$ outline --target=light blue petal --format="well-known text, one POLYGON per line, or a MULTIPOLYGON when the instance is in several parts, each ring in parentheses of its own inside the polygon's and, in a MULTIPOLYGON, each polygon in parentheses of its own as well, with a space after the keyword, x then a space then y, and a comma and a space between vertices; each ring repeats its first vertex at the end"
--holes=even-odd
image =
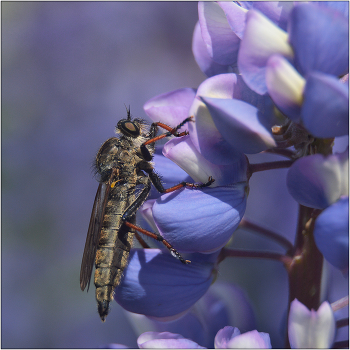
POLYGON ((218 2, 219 5, 223 10, 225 14, 229 24, 233 32, 241 39, 243 38, 244 29, 245 29, 246 16, 247 10, 238 4, 233 2, 223 1, 218 2))
POLYGON ((290 344, 292 348, 331 348, 334 340, 335 332, 335 321, 331 306, 328 302, 323 302, 317 311, 313 310, 308 310, 308 308, 296 299, 294 299, 291 304, 288 320, 288 335, 290 344))
POLYGON ((267 61, 266 72, 266 84, 270 95, 275 103, 282 112, 291 119, 296 122, 300 121, 300 114, 303 101, 303 94, 306 81, 284 57, 276 54, 271 56, 267 61))
POLYGON ((216 99, 203 97, 202 100, 207 106, 213 118, 215 125, 225 140, 240 152, 249 154, 258 153, 276 145, 272 135, 263 125, 261 122, 264 118, 257 108, 245 102, 234 99, 216 99))
POLYGON ((197 150, 194 146, 189 135, 182 138, 174 138, 165 144, 163 150, 163 154, 183 169, 197 182, 205 184, 210 176, 216 181, 210 186, 212 187, 223 186, 238 182, 247 181, 247 172, 248 162, 245 155, 241 154, 232 160, 232 164, 224 165, 220 165, 214 164, 205 159, 197 150))
MULTIPOLYGON (((189 116, 188 112, 196 93, 195 89, 189 88, 184 88, 161 94, 147 101, 143 107, 145 112, 153 122, 162 122, 172 127, 176 126, 189 116)), ((188 130, 186 125, 179 130, 181 131, 188 130)))
POLYGON ((312 3, 315 4, 317 4, 317 6, 330 8, 339 12, 347 19, 348 19, 349 15, 349 2, 347 1, 316 1, 312 3))
POLYGON ((338 200, 340 196, 348 194, 348 160, 347 156, 348 152, 347 150, 342 154, 337 154, 326 157, 320 154, 313 155, 300 158, 292 165, 287 174, 287 183, 288 191, 297 202, 305 206, 313 208, 323 209, 327 207, 338 200))
POLYGON ((181 335, 168 332, 164 332, 160 333, 156 332, 146 332, 141 334, 137 340, 138 346, 143 349, 148 348, 175 349, 205 349, 190 339, 186 339, 181 335))
POLYGON ((243 39, 240 48, 238 58, 238 66, 239 70, 242 75, 245 82, 252 90, 262 95, 266 93, 267 89, 265 80, 266 64, 270 56, 274 54, 279 54, 289 59, 293 58, 293 52, 291 47, 288 42, 288 38, 287 33, 283 31, 257 10, 250 10, 247 14, 247 21, 243 39))
POLYGON ((198 15, 203 39, 205 43, 210 57, 216 62, 222 65, 232 65, 236 63, 240 40, 230 27, 224 12, 216 2, 198 2, 198 15))
POLYGON ((349 263, 349 197, 342 197, 335 203, 323 211, 316 220, 314 232, 315 241, 318 248, 324 256, 326 260, 336 267, 344 271, 348 271, 349 263))
MULTIPOLYGON (((183 181, 190 181, 191 183, 190 176, 185 171, 171 160, 166 157, 162 155, 155 154, 153 158, 154 164, 156 171, 160 176, 165 188, 173 186, 183 181)), ((174 140, 178 140, 181 138, 174 138, 174 140)))
POLYGON ((177 260, 167 251, 162 252, 158 249, 131 249, 129 263, 126 269, 122 280, 120 284, 115 290, 115 300, 125 309, 131 312, 138 313, 154 317, 165 317, 177 315, 189 309, 207 290, 212 282, 214 265, 218 254, 193 254, 185 257, 190 258, 191 263, 186 265, 177 260))
POLYGON ((194 116, 195 123, 189 123, 188 128, 192 142, 200 154, 210 162, 216 164, 230 164, 234 162, 236 157, 240 157, 240 153, 236 150, 225 140, 217 129, 207 107, 200 99, 201 96, 227 99, 231 99, 235 96, 238 98, 246 98, 251 97, 251 91, 242 80, 242 78, 232 73, 230 74, 220 74, 207 79, 199 86, 196 97, 190 109, 190 115, 194 116))
POLYGON ((316 6, 312 4, 300 3, 293 8, 290 17, 290 27, 289 31, 290 37, 290 42, 294 49, 295 53, 295 61, 297 69, 304 75, 314 71, 318 71, 329 74, 340 76, 348 72, 349 51, 349 28, 347 19, 337 11, 328 8, 316 6))
POLYGON ((198 21, 194 30, 192 42, 192 51, 195 59, 198 65, 204 74, 205 74, 209 77, 219 74, 224 73, 228 73, 232 68, 228 65, 222 65, 213 61, 209 54, 204 41, 203 40, 200 25, 198 21))
POLYGON ((262 13, 274 23, 280 27, 281 29, 286 30, 289 16, 292 9, 294 5, 294 2, 288 1, 254 1, 252 7, 257 10, 258 10, 262 13))
POLYGON ((153 207, 153 216, 157 227, 162 236, 181 252, 212 252, 221 249, 228 241, 235 230, 238 226, 244 214, 246 205, 246 183, 239 183, 231 186, 197 189, 189 189, 187 188, 170 193, 164 195, 156 201, 153 207))
POLYGON ((320 73, 313 73, 308 76, 305 88, 304 95, 304 101, 301 113, 301 117, 305 126, 315 137, 326 138, 348 135, 349 129, 349 91, 348 86, 332 76, 320 73))

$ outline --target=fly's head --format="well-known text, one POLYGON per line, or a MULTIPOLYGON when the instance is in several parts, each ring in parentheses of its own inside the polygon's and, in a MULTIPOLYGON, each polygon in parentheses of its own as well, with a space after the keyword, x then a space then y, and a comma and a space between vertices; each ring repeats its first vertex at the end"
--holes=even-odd
POLYGON ((116 133, 120 134, 133 139, 137 138, 141 136, 142 128, 142 121, 138 119, 134 119, 132 120, 128 118, 129 119, 121 119, 118 123, 116 127, 116 133))

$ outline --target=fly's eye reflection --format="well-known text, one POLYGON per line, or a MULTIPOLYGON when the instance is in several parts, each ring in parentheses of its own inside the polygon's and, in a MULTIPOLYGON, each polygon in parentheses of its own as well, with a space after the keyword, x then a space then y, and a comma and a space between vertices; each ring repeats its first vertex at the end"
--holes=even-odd
POLYGON ((151 162, 155 147, 146 147, 165 137, 173 135, 177 137, 187 135, 187 132, 178 133, 177 131, 187 122, 192 121, 191 117, 186 119, 176 127, 172 128, 162 123, 154 123, 148 127, 148 133, 140 136, 140 130, 147 128, 146 122, 139 119, 131 121, 130 112, 127 108, 128 119, 120 120, 117 127, 121 133, 120 138, 113 137, 104 142, 96 156, 97 171, 101 178, 92 211, 83 256, 80 274, 80 286, 82 290, 89 287, 92 271, 95 263, 96 271, 94 281, 96 288, 96 299, 101 320, 104 321, 109 312, 109 305, 113 298, 114 289, 118 286, 124 270, 127 266, 134 235, 143 247, 148 246, 137 232, 140 232, 161 242, 167 247, 172 255, 184 264, 189 264, 190 260, 185 260, 175 248, 160 235, 143 229, 136 225, 136 212, 147 198, 151 189, 151 183, 160 193, 168 193, 184 187, 199 188, 211 185, 214 181, 211 176, 206 184, 194 184, 184 182, 165 190, 159 177, 155 172, 151 162), (168 131, 164 134, 157 136, 158 126, 168 131), (140 184, 143 188, 136 197, 137 188, 140 184))
POLYGON ((118 122, 118 127, 120 130, 122 132, 127 135, 136 137, 140 135, 140 130, 139 126, 135 123, 131 121, 127 120, 122 120, 118 122))

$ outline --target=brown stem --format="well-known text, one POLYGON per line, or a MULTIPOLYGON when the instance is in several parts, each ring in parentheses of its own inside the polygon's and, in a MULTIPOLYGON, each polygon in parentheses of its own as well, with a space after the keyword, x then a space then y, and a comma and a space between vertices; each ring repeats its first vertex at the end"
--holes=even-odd
POLYGON ((219 260, 220 262, 226 258, 227 257, 236 257, 255 258, 259 258, 276 260, 281 262, 285 265, 288 266, 291 262, 291 258, 285 255, 276 253, 260 251, 248 251, 244 250, 232 249, 223 248, 221 251, 219 260))
POLYGON ((248 174, 248 178, 254 173, 256 172, 268 170, 284 168, 288 168, 293 164, 294 160, 284 160, 286 161, 281 161, 267 162, 263 163, 249 164, 248 174))
POLYGON ((336 322, 336 327, 339 328, 347 326, 349 326, 349 318, 346 318, 338 320, 336 322))
POLYGON ((346 296, 332 303, 331 305, 333 312, 338 311, 340 309, 349 305, 349 296, 346 296))
POLYGON ((286 157, 292 159, 294 159, 295 153, 294 151, 287 149, 276 148, 272 148, 262 152, 260 153, 270 153, 286 157))
MULTIPOLYGON (((319 310, 320 302, 321 282, 323 262, 323 258, 314 241, 313 232, 315 221, 320 211, 317 211, 312 208, 308 208, 301 205, 299 207, 299 216, 294 255, 293 260, 287 270, 289 279, 289 305, 296 298, 309 309, 319 310)), ((287 341, 287 346, 289 347, 288 339, 287 341)))
POLYGON ((282 246, 287 249, 288 252, 291 252, 293 250, 293 246, 287 239, 280 235, 269 230, 256 225, 249 221, 245 219, 242 219, 240 224, 239 227, 242 228, 246 228, 252 231, 252 232, 261 234, 272 239, 282 246))

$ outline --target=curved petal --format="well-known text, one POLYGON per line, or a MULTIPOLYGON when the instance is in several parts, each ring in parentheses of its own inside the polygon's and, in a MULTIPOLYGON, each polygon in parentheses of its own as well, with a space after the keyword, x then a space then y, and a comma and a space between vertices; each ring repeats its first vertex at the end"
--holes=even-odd
POLYGON ((310 4, 300 3, 293 8, 290 17, 290 42, 295 51, 295 61, 297 69, 304 75, 313 71, 318 71, 329 74, 340 76, 348 72, 349 50, 349 31, 348 22, 345 17, 338 12, 329 8, 321 7, 310 4))
POLYGON ((225 14, 228 22, 232 30, 237 36, 238 38, 242 39, 245 27, 246 18, 246 14, 248 10, 237 4, 238 3, 223 1, 219 1, 218 3, 220 7, 221 7, 225 14))
POLYGON ((201 252, 206 253, 216 251, 222 248, 228 241, 235 230, 238 226, 244 214, 246 205, 246 183, 238 183, 231 186, 197 189, 185 189, 170 193, 164 195, 156 201, 153 207, 153 216, 159 231, 164 238, 180 251, 187 252, 201 252))
POLYGON ((256 330, 251 331, 241 334, 238 328, 227 326, 220 330, 215 338, 215 348, 236 348, 240 349, 245 348, 271 348, 271 344, 269 334, 261 332, 259 332, 256 330))
MULTIPOLYGON (((170 187, 175 185, 183 181, 190 181, 189 176, 187 172, 177 165, 173 161, 162 155, 154 154, 153 159, 155 166, 156 172, 160 174, 164 187, 170 187)), ((167 142, 171 142, 173 140, 181 142, 185 137, 175 138, 167 142)), ((163 149, 163 155, 164 153, 164 147, 163 149)))
POLYGON ((143 314, 154 317, 165 317, 177 315, 189 309, 208 289, 213 279, 214 266, 218 254, 194 254, 188 256, 192 262, 187 265, 183 264, 172 256, 167 252, 162 253, 160 249, 132 249, 130 253, 130 258, 128 267, 120 284, 115 290, 115 300, 125 309, 131 312, 143 314))
POLYGON ((203 39, 205 43, 210 57, 216 62, 222 65, 232 65, 236 63, 240 40, 232 30, 231 30, 224 12, 216 2, 198 2, 198 15, 203 39))
POLYGON ((228 342, 233 338, 241 334, 238 328, 236 327, 229 326, 225 326, 223 329, 219 330, 215 338, 215 348, 218 349, 224 349, 228 348, 228 342))
POLYGON ((313 310, 308 310, 307 307, 296 299, 291 303, 288 321, 288 335, 291 348, 331 348, 334 340, 335 332, 335 321, 331 306, 328 302, 323 302, 317 312, 313 310))
POLYGON ((349 129, 349 91, 348 86, 332 76, 320 73, 313 73, 308 76, 304 94, 304 101, 301 113, 301 117, 305 126, 315 137, 326 138, 330 138, 339 136, 348 135, 349 129))
POLYGON ((200 100, 196 98, 190 110, 190 114, 195 117, 195 123, 190 123, 189 128, 189 132, 192 143, 203 157, 212 163, 226 165, 231 164, 240 152, 234 149, 223 137, 216 127, 209 111, 205 104, 200 100))
POLYGON ((210 337, 206 324, 194 311, 197 307, 195 305, 181 317, 168 322, 161 319, 156 318, 128 312, 127 316, 133 327, 136 331, 136 334, 141 334, 146 331, 159 332, 168 332, 180 334, 185 338, 191 339, 202 346, 212 347, 214 337, 210 337))
POLYGON ((195 304, 196 310, 201 320, 205 320, 206 329, 210 336, 211 342, 208 347, 212 348, 214 344, 213 341, 218 331, 228 325, 231 325, 246 330, 253 330, 255 327, 255 319, 252 307, 244 291, 235 284, 216 281, 209 289, 207 293, 195 304))
POLYGON ((300 113, 303 100, 303 93, 305 85, 305 80, 284 57, 277 55, 273 55, 267 60, 266 73, 266 83, 269 93, 273 100, 283 113, 294 121, 298 121, 300 118, 300 113))
POLYGON ((260 11, 262 13, 274 23, 283 30, 287 30, 288 19, 291 11, 294 5, 292 1, 254 1, 253 4, 253 8, 260 11))
POLYGON ((194 31, 192 41, 192 51, 195 59, 201 71, 209 77, 219 74, 224 73, 231 71, 231 67, 228 65, 222 65, 213 61, 208 52, 206 46, 205 42, 203 40, 200 25, 197 21, 194 31))
MULTIPOLYGON (((183 88, 176 90, 161 94, 147 101, 143 107, 145 112, 149 117, 152 121, 156 122, 160 121, 170 126, 174 127, 176 126, 189 116, 188 112, 194 99, 197 90, 190 88, 183 88)), ((186 125, 179 130, 182 131, 186 130, 186 125)))
MULTIPOLYGON (((194 101, 189 112, 195 119, 195 123, 189 123, 189 131, 192 143, 197 149, 206 159, 215 164, 230 164, 234 162, 234 157, 239 156, 239 152, 234 149, 229 143, 225 141, 220 133, 217 129, 209 112, 205 104, 197 97, 194 101)), ((206 79, 199 87, 197 91, 197 96, 206 96, 226 99, 230 99, 237 95, 237 99, 243 96, 249 97, 248 89, 240 77, 232 73, 230 74, 222 74, 206 79)))
POLYGON ((265 79, 266 64, 269 57, 273 54, 280 54, 285 57, 289 58, 293 58, 293 52, 291 47, 288 43, 287 33, 279 28, 257 10, 250 10, 247 14, 247 21, 243 39, 240 48, 238 58, 238 66, 245 82, 252 90, 262 95, 266 93, 267 89, 265 79))
POLYGON ((200 345, 209 348, 213 348, 215 336, 219 330, 227 325, 234 325, 246 330, 250 330, 255 328, 255 321, 253 311, 244 291, 233 284, 220 282, 216 281, 205 294, 186 314, 179 318, 170 322, 165 322, 154 318, 150 318, 143 315, 131 313, 126 314, 137 334, 140 334, 146 331, 161 332, 169 331, 173 333, 180 334, 185 338, 191 339, 200 345))
POLYGON ((160 333, 156 332, 145 332, 138 337, 137 341, 139 348, 157 348, 166 349, 170 348, 179 349, 205 349, 193 341, 185 338, 181 335, 168 332, 164 332, 160 333))
POLYGON ((287 183, 288 191, 297 202, 305 206, 313 208, 323 209, 335 202, 343 195, 348 195, 348 151, 347 149, 344 153, 332 155, 325 157, 319 154, 303 157, 297 160, 288 171, 287 178, 287 183))
POLYGON ((223 186, 237 182, 246 181, 247 179, 247 171, 248 163, 246 157, 242 154, 238 157, 236 159, 234 163, 227 165, 217 165, 210 162, 201 155, 193 145, 189 136, 186 136, 182 138, 175 138, 169 141, 164 145, 163 152, 164 156, 170 159, 189 174, 196 182, 206 183, 210 175, 216 181, 210 186, 212 187, 223 186))
POLYGON ((316 1, 312 3, 314 4, 318 4, 316 5, 322 7, 330 8, 339 12, 347 19, 349 18, 349 3, 346 1, 316 1))
POLYGON ((344 272, 348 271, 349 265, 349 197, 341 197, 338 201, 323 211, 318 217, 315 222, 314 235, 316 244, 318 248, 324 256, 326 260, 336 267, 344 271, 344 272))
POLYGON ((271 133, 264 127, 260 121, 263 117, 256 107, 239 100, 233 99, 218 99, 203 97, 201 98, 208 108, 213 118, 216 127, 226 141, 233 147, 240 152, 249 154, 258 153, 272 147, 276 146, 275 142, 271 133))

